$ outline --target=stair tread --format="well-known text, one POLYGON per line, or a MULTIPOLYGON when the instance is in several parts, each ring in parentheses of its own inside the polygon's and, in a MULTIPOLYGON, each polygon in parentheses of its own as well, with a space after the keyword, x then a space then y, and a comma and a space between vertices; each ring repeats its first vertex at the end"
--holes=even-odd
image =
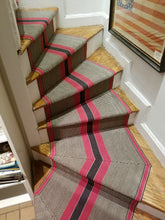
MULTIPOLYGON (((142 199, 142 203, 144 203, 163 212, 165 212, 165 179, 164 172, 165 174, 165 169, 160 163, 146 142, 134 126, 129 126, 129 128, 135 139, 150 162, 151 164, 151 168, 150 172, 146 186, 142 199)), ((51 148, 50 143, 47 143, 46 146, 42 144, 42 145, 34 147, 31 149, 33 150, 48 157, 51 155, 51 148)))
MULTIPOLYGON (((24 26, 26 25, 22 24, 18 24, 18 28, 20 32, 21 38, 21 49, 19 52, 19 54, 23 54, 25 50, 29 47, 33 40, 33 38, 35 39, 41 34, 44 29, 39 25, 41 27, 33 28, 33 34, 30 29, 24 26), (32 37, 29 37, 30 36, 32 37)), ((58 9, 57 7, 50 7, 52 8, 29 9, 18 9, 16 12, 17 18, 19 17, 23 18, 42 17, 46 18, 47 17, 48 19, 52 19, 52 12, 53 14, 53 18, 56 13, 57 13, 58 9), (48 13, 45 13, 45 11, 48 11, 48 13)), ((31 24, 30 26, 32 27, 31 24)))
MULTIPOLYGON (((87 60, 86 60, 78 66, 73 72, 62 81, 58 84, 46 94, 46 96, 49 100, 49 102, 48 104, 45 101, 45 106, 48 105, 50 105, 49 103, 53 103, 63 100, 67 101, 65 100, 69 97, 71 97, 77 94, 78 94, 78 90, 77 92, 78 89, 80 94, 81 90, 82 92, 84 89, 80 84, 76 89, 73 83, 75 82, 71 79, 72 76, 81 79, 83 82, 85 77, 87 88, 89 88, 105 80, 109 80, 114 74, 115 73, 110 71, 112 70, 108 70, 101 67, 87 60), (71 81, 71 85, 70 83, 71 81), (66 92, 67 90, 67 94, 66 92)), ((41 107, 39 105, 41 101, 40 100, 33 104, 33 111, 41 107)), ((45 97, 41 98, 44 99, 45 99, 45 97)))
POLYGON ((117 73, 122 72, 123 68, 121 66, 117 61, 104 47, 101 47, 99 48, 87 59, 92 61, 98 63, 110 69, 111 69, 117 73))
MULTIPOLYGON (((87 26, 83 27, 83 32, 79 31, 79 28, 74 28, 66 29, 68 28, 61 29, 57 29, 56 32, 59 35, 57 36, 62 36, 59 34, 66 35, 66 38, 69 37, 78 37, 77 40, 79 37, 83 39, 84 37, 84 42, 85 42, 94 36, 98 33, 103 29, 103 26, 101 25, 96 25, 94 26, 87 26), (67 31, 70 30, 72 31, 67 31)), ((47 72, 49 70, 44 70, 44 65, 42 65, 42 63, 44 64, 45 63, 44 60, 48 61, 47 57, 44 56, 48 54, 47 53, 43 53, 41 57, 41 59, 39 59, 38 64, 36 62, 35 66, 42 69, 43 67, 43 72, 47 72)), ((27 78, 27 84, 31 83, 33 81, 39 77, 41 75, 36 71, 35 70, 31 72, 27 78)), ((59 57, 60 61, 59 61, 54 64, 55 67, 61 61, 61 57, 59 57)), ((67 39, 66 40, 66 42, 68 42, 70 45, 70 39, 67 41, 67 39)), ((56 34, 54 37, 56 41, 56 34)), ((49 54, 49 56, 53 56, 51 55, 49 54)), ((57 42, 58 44, 58 41, 57 42)))
MULTIPOLYGON (((84 126, 88 123, 95 121, 95 124, 97 120, 98 121, 99 125, 97 129, 102 130, 111 129, 115 127, 119 127, 125 124, 128 120, 128 109, 130 110, 129 114, 133 113, 132 112, 129 108, 120 98, 115 92, 114 90, 110 90, 90 100, 88 100, 84 103, 78 105, 72 109, 60 115, 55 118, 43 123, 40 123, 38 129, 48 129, 47 132, 49 134, 51 133, 52 135, 49 140, 51 141, 71 136, 79 135, 82 134, 82 126, 84 126), (94 111, 94 119, 92 118, 82 117, 81 115, 83 111, 84 113, 83 106, 85 105, 89 108, 91 112, 94 111)), ((120 89, 117 90, 121 91, 120 89)), ((133 111, 136 112, 138 111, 133 111)))
MULTIPOLYGON (((98 109, 103 106, 106 111, 102 111, 104 110, 102 108, 100 112, 101 118, 115 117, 115 116, 128 114, 128 111, 120 101, 116 97, 111 91, 108 91, 102 94, 97 97, 95 97, 88 101, 86 101, 90 103, 91 101, 95 104, 96 102, 97 109, 98 109)), ((67 126, 69 121, 70 121, 69 125, 72 124, 82 123, 76 109, 80 107, 80 105, 76 107, 75 107, 67 112, 64 112, 63 114, 56 118, 51 120, 52 121, 52 125, 56 127, 57 126, 67 126)), ((138 110, 135 105, 134 105, 120 88, 116 88, 112 90, 126 103, 126 104, 130 109, 133 112, 138 112, 138 110)), ((40 123, 38 129, 46 129, 48 126, 47 122, 45 121, 40 123)), ((88 122, 86 121, 88 120, 84 121, 82 122, 88 122)))
POLYGON ((90 39, 102 30, 103 30, 103 26, 101 25, 90 25, 88 26, 77 27, 71 28, 65 28, 57 29, 57 33, 71 35, 81 37, 87 38, 88 40, 90 39))
MULTIPOLYGON (((76 206, 80 208, 83 203, 83 211, 81 214, 82 219, 92 219, 90 220, 103 219, 108 220, 109 218, 121 220, 127 217, 130 204, 130 199, 124 197, 123 200, 117 198, 113 192, 111 195, 99 185, 95 183, 89 182, 86 178, 82 178, 75 174, 69 172, 65 172, 62 170, 52 166, 44 182, 39 188, 37 187, 34 193, 35 195, 35 199, 36 219, 43 219, 47 219, 48 212, 45 212, 44 208, 45 204, 49 207, 49 212, 52 218, 56 217, 57 219, 61 219, 61 217, 64 219, 70 218, 77 209, 76 206), (83 198, 83 202, 79 207, 78 203, 79 199, 82 200, 81 197, 83 198)), ((77 219, 77 217, 73 217, 73 219, 77 219)), ((42 170, 40 163, 40 168, 42 172, 42 170)))
MULTIPOLYGON (((53 160, 57 162, 60 166, 66 167, 75 172, 88 177, 110 189, 134 199, 135 193, 129 186, 127 189, 118 187, 118 184, 122 179, 123 183, 127 182, 133 173, 134 177, 132 176, 131 182, 136 186, 136 180, 137 182, 142 174, 139 170, 144 166, 145 162, 143 161, 136 148, 131 140, 127 130, 123 128, 116 129, 98 132, 94 132, 91 134, 85 134, 82 136, 77 136, 60 140, 55 142, 55 156, 52 155, 53 160), (102 166, 98 169, 97 175, 93 176, 94 169, 99 165, 101 159, 102 166), (125 177, 125 169, 128 169, 130 176, 125 177), (91 169, 91 164, 95 161, 96 165, 91 169), (91 142, 94 138, 96 141, 97 145, 93 145, 95 142, 91 142), (101 171, 104 176, 102 179, 101 171), (103 172, 104 169, 108 172, 103 172), (115 177, 114 174, 112 170, 115 172, 115 177), (97 148, 99 150, 97 153, 97 148)), ((53 144, 52 147, 53 150, 53 144)))
POLYGON ((132 133, 134 137, 137 142, 148 159, 151 165, 150 175, 149 175, 148 179, 144 193, 142 200, 142 202, 159 210, 163 212, 165 212, 165 169, 155 155, 142 136, 137 130, 134 126, 130 126, 130 130, 132 133))

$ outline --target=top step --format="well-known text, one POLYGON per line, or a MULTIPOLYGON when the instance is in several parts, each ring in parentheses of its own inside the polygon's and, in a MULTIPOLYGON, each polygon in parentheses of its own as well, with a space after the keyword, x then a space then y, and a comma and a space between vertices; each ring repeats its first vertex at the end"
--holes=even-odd
POLYGON ((23 54, 23 53, 30 45, 34 40, 36 40, 47 27, 52 21, 54 17, 55 17, 58 10, 58 8, 45 8, 43 9, 18 9, 16 12, 17 21, 18 27, 20 33, 21 43, 21 49, 19 52, 19 54, 23 54))

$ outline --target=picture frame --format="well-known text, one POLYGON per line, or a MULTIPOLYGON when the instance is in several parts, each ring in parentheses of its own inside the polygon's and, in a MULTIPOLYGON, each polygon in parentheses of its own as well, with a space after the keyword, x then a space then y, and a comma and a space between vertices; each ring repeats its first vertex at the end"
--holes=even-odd
POLYGON ((110 8, 109 25, 109 32, 122 42, 139 56, 156 70, 159 72, 165 72, 165 1, 147 0, 111 0, 110 8))

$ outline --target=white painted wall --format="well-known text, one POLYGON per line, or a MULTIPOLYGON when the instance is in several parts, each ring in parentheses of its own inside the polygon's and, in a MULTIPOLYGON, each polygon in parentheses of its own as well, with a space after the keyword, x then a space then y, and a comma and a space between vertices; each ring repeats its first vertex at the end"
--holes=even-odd
POLYGON ((34 115, 32 111, 32 105, 29 94, 27 89, 25 76, 31 71, 28 56, 26 52, 24 55, 20 56, 17 55, 17 46, 15 38, 16 37, 13 33, 13 28, 14 22, 12 22, 9 9, 9 4, 8 0, 0 0, 0 30, 2 31, 1 35, 0 46, 0 66, 3 70, 2 73, 5 79, 5 82, 11 95, 12 100, 16 107, 20 117, 20 121, 25 129, 25 131, 29 146, 32 146, 40 144, 40 140, 37 129, 37 124, 34 115))

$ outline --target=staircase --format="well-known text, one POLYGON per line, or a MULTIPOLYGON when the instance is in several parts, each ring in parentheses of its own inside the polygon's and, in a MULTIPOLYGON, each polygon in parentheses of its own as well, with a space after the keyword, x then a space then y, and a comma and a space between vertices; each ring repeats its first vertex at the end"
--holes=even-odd
MULTIPOLYGON (((153 155, 144 141, 133 125, 138 109, 129 99, 119 86, 122 75, 122 68, 117 62, 102 46, 103 27, 101 25, 76 28, 56 29, 56 20, 57 8, 37 10, 17 10, 17 20, 22 42, 21 55, 27 48, 32 71, 27 77, 27 85, 32 102, 33 109, 38 125, 38 130, 42 145, 31 147, 35 160, 33 168, 36 219, 40 220, 63 219, 80 219, 107 220, 112 219, 116 220, 131 219, 150 219, 165 218, 165 203, 162 207, 158 202, 144 196, 150 180, 149 172, 151 167, 150 163, 154 161, 162 171, 162 167, 154 156, 147 159, 147 152, 153 155), (151 212, 146 209, 144 203, 151 208, 151 212)), ((164 189, 164 183, 159 182, 159 187, 164 189)))

